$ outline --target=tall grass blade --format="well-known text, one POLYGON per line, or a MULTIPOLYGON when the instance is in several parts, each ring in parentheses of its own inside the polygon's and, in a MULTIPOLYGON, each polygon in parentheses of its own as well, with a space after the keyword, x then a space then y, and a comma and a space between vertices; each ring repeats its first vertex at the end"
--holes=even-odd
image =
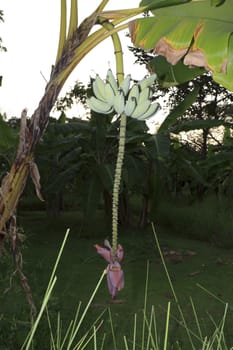
POLYGON ((190 343, 192 349, 195 350, 195 347, 193 343, 189 328, 188 328, 184 315, 177 296, 172 283, 163 255, 155 230, 154 224, 152 222, 152 228, 154 235, 157 248, 159 252, 160 257, 164 268, 167 279, 172 292, 174 298, 178 309, 185 329, 190 343))
POLYGON ((80 301, 78 304, 75 314, 74 320, 72 320, 72 327, 70 335, 70 337, 73 337, 76 327, 77 324, 80 311, 82 302, 80 301))
POLYGON ((96 332, 96 328, 94 325, 94 331, 93 329, 94 335, 93 339, 94 337, 94 350, 97 350, 97 343, 96 334, 97 330, 96 332))
POLYGON ((54 337, 51 323, 49 315, 47 305, 46 308, 46 312, 47 320, 49 328, 50 334, 50 345, 51 343, 50 348, 52 345, 52 350, 56 350, 55 342, 55 338, 54 337))
POLYGON ((151 309, 150 320, 148 324, 148 332, 147 345, 146 350, 147 350, 151 349, 149 348, 151 343, 155 343, 154 342, 152 334, 152 330, 153 320, 154 314, 153 310, 154 312, 154 308, 153 305, 151 309))
POLYGON ((142 328, 142 335, 141 350, 144 350, 145 334, 146 317, 147 303, 148 292, 149 274, 149 261, 147 261, 146 279, 145 290, 144 296, 144 300, 143 315, 144 313, 142 328))
POLYGON ((168 338, 169 321, 170 319, 170 302, 168 302, 167 314, 166 321, 165 329, 164 344, 163 350, 167 350, 168 338))
POLYGON ((136 344, 137 327, 137 314, 135 314, 134 317, 134 322, 133 337, 133 346, 132 350, 135 350, 136 344))
POLYGON ((83 338, 83 339, 84 340, 81 342, 85 344, 77 344, 79 345, 74 346, 73 350, 83 350, 87 348, 88 344, 90 344, 90 341, 94 338, 96 338, 96 334, 101 326, 102 326, 103 322, 103 319, 97 326, 96 328, 94 324, 94 332, 90 335, 92 336, 89 336, 90 330, 87 332, 83 338), (87 337, 87 339, 85 343, 84 343, 84 342, 87 337))
POLYGON ((50 298, 51 294, 57 279, 56 276, 55 276, 51 282, 50 284, 50 288, 46 290, 46 294, 45 295, 42 303, 41 308, 37 317, 33 325, 28 337, 26 338, 25 342, 21 348, 21 350, 26 349, 24 350, 28 350, 29 349, 31 345, 36 331, 41 318, 46 307, 50 298))
POLYGON ((108 308, 109 318, 110 322, 111 330, 112 335, 113 343, 114 350, 117 350, 117 346, 115 334, 113 324, 111 312, 110 308, 108 308))
POLYGON ((153 321, 154 327, 155 341, 156 349, 159 349, 159 345, 158 330, 157 328, 156 315, 154 311, 154 316, 153 321))
MULTIPOLYGON (((147 317, 145 313, 144 315, 145 325, 147 326, 148 334, 147 343, 147 347, 148 345, 148 341, 151 342, 151 343, 153 347, 153 349, 156 349, 156 347, 152 334, 151 330, 152 326, 151 325, 152 311, 150 317, 150 322, 149 322, 147 317)), ((152 305, 152 309, 153 311, 153 307, 152 305)))
POLYGON ((62 254, 67 240, 68 236, 70 232, 70 229, 67 229, 66 233, 64 238, 60 249, 58 255, 52 272, 51 275, 48 285, 47 289, 50 289, 50 284, 51 284, 56 272, 58 264, 59 264, 61 257, 62 254))
POLYGON ((55 275, 59 261, 60 261, 62 253, 68 237, 70 230, 71 229, 67 229, 66 233, 64 238, 60 249, 54 266, 52 271, 48 285, 43 299, 41 308, 37 317, 33 325, 28 337, 26 339, 21 349, 25 349, 28 350, 31 345, 34 336, 43 313, 47 305, 51 295, 53 289, 57 279, 55 275))
POLYGON ((101 343, 101 347, 100 350, 103 350, 104 348, 104 344, 106 337, 106 333, 104 333, 103 338, 101 343))
POLYGON ((73 324, 73 320, 72 320, 67 328, 66 332, 63 339, 60 347, 59 350, 62 350, 65 345, 66 341, 68 338, 71 331, 71 328, 73 324))
MULTIPOLYGON (((226 302, 225 302, 220 298, 216 295, 208 290, 203 286, 201 284, 197 283, 196 285, 206 293, 218 301, 224 305, 226 305, 226 302)), ((229 310, 233 311, 233 307, 229 306, 228 307, 229 310)))
POLYGON ((57 349, 60 349, 61 350, 61 338, 62 326, 60 312, 58 312, 57 317, 57 327, 56 327, 57 329, 56 344, 57 349))
POLYGON ((128 344, 127 341, 126 336, 123 336, 124 343, 125 347, 125 350, 129 350, 128 344))
MULTIPOLYGON (((89 328, 79 341, 73 346, 73 350, 78 349, 85 349, 86 347, 92 339, 93 337, 93 328, 95 327, 97 331, 103 323, 103 320, 100 321, 100 320, 105 312, 107 310, 103 310, 101 313, 89 328)), ((78 322, 74 323, 77 324, 77 323, 78 322)))
POLYGON ((224 342, 224 329, 226 318, 228 308, 228 304, 226 304, 223 317, 221 324, 222 322, 219 332, 219 337, 217 350, 221 350, 221 344, 223 340, 224 342))
POLYGON ((103 279, 106 274, 106 270, 104 270, 93 292, 80 318, 79 322, 76 327, 72 335, 72 337, 70 337, 68 345, 66 350, 68 350, 70 349, 77 334, 84 319, 91 304, 103 279))
POLYGON ((198 331, 201 342, 203 342, 203 337, 201 328, 200 323, 198 319, 198 317, 193 301, 191 297, 190 296, 190 301, 194 316, 198 331))

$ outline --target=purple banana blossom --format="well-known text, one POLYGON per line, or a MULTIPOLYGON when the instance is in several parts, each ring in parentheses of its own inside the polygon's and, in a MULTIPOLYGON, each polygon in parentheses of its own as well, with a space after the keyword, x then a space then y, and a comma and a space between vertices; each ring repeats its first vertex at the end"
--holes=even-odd
POLYGON ((115 298, 119 290, 120 291, 123 287, 124 289, 124 274, 122 269, 121 268, 120 262, 122 261, 124 254, 123 247, 119 244, 118 243, 116 254, 116 256, 113 256, 113 251, 111 246, 108 240, 103 241, 106 248, 105 248, 99 245, 98 244, 94 245, 97 250, 98 253, 109 263, 106 270, 107 272, 107 282, 109 291, 113 299, 115 298))

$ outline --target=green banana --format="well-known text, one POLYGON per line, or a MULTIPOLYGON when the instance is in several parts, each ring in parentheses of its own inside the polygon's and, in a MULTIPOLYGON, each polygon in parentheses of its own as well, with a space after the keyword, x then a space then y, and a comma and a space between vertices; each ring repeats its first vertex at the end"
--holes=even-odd
POLYGON ((148 77, 145 78, 138 82, 138 86, 139 85, 141 90, 146 89, 144 88, 150 87, 157 77, 158 76, 154 73, 152 74, 148 77))
MULTIPOLYGON (((100 85, 96 83, 98 82, 95 80, 94 79, 92 86, 93 88, 93 92, 97 99, 101 100, 102 101, 106 102, 105 93, 105 89, 103 90, 100 89, 100 85)), ((101 87, 102 89, 104 88, 102 87, 101 87)))
POLYGON ((119 91, 118 91, 114 99, 114 101, 113 105, 114 109, 116 112, 116 113, 121 114, 124 112, 125 104, 125 100, 123 92, 121 90, 119 91))
POLYGON ((124 95, 124 96, 128 96, 127 95, 129 91, 131 79, 131 75, 129 73, 123 80, 120 84, 119 87, 119 89, 123 91, 124 95))
POLYGON ((147 110, 141 117, 137 118, 139 120, 144 120, 148 119, 153 116, 156 112, 158 112, 159 109, 160 111, 160 105, 157 103, 155 102, 151 104, 147 110))
POLYGON ((132 98, 128 98, 128 99, 125 106, 124 112, 126 115, 127 116, 131 116, 137 105, 136 98, 134 97, 130 97, 132 98))
POLYGON ((151 103, 151 101, 149 100, 145 100, 145 101, 139 104, 137 104, 137 106, 133 112, 131 116, 133 118, 137 119, 143 116, 149 107, 151 103))
POLYGON ((147 87, 145 88, 141 91, 137 100, 137 104, 140 104, 149 99, 150 93, 150 89, 151 88, 147 87))
POLYGON ((112 112, 113 111, 113 107, 106 102, 103 101, 96 98, 92 96, 87 101, 87 103, 90 109, 100 114, 108 114, 112 112))
POLYGON ((100 78, 99 74, 96 74, 96 76, 95 81, 99 90, 102 94, 104 97, 105 91, 105 82, 100 78))
POLYGON ((110 104, 112 106, 114 102, 115 94, 112 87, 111 87, 110 83, 107 82, 105 85, 105 98, 106 102, 110 104))
POLYGON ((128 96, 128 100, 132 99, 130 98, 135 98, 136 100, 137 101, 139 97, 140 93, 139 86, 136 84, 132 86, 129 92, 128 96))
POLYGON ((117 93, 118 89, 118 85, 116 80, 113 74, 111 69, 109 68, 107 72, 106 78, 106 82, 108 82, 111 86, 115 94, 117 93))

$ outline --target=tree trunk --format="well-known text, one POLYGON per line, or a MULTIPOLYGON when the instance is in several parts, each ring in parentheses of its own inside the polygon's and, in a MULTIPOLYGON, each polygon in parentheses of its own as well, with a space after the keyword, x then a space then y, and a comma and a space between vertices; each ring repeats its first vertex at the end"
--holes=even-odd
MULTIPOLYGON (((16 156, 9 173, 2 180, 0 191, 0 253, 4 238, 7 234, 6 223, 14 213, 21 195, 24 189, 29 172, 34 159, 34 150, 36 145, 39 141, 47 126, 50 112, 60 91, 61 86, 54 87, 54 83, 49 83, 46 88, 45 93, 38 107, 32 116, 29 126, 27 126, 27 110, 23 110, 21 117, 21 122, 18 148, 16 156)), ((39 176, 37 175, 37 179, 39 182, 39 176)))

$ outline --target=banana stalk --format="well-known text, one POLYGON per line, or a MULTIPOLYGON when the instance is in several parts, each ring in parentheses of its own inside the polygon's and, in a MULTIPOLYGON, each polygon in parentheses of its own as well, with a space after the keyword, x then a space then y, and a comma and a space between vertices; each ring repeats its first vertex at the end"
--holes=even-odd
MULTIPOLYGON (((127 118, 124 113, 120 115, 120 128, 119 139, 118 152, 115 171, 114 184, 113 189, 112 212, 112 251, 113 259, 117 258, 118 229, 118 213, 119 195, 121 179, 122 170, 124 157, 126 132, 127 118)), ((116 63, 116 71, 118 83, 119 87, 124 79, 124 74, 123 53, 120 39, 118 33, 113 33, 111 36, 113 43, 115 55, 116 63)), ((105 18, 102 23, 103 27, 111 31, 115 28, 112 23, 108 22, 107 23, 105 18)), ((100 24, 101 22, 101 18, 99 18, 100 24)))
POLYGON ((118 213, 119 195, 121 179, 123 163, 125 150, 126 127, 127 123, 127 118, 125 114, 122 114, 120 118, 120 128, 119 139, 118 152, 116 166, 115 171, 114 184, 113 191, 112 212, 112 242, 113 256, 116 256, 117 249, 118 235, 118 213))
POLYGON ((71 0, 70 18, 68 33, 68 39, 71 39, 73 35, 77 28, 78 24, 78 4, 77 0, 71 0))
POLYGON ((61 7, 60 24, 60 30, 58 46, 57 53, 57 57, 55 62, 57 63, 61 57, 63 49, 65 44, 66 38, 66 21, 67 13, 66 0, 61 0, 61 7))

